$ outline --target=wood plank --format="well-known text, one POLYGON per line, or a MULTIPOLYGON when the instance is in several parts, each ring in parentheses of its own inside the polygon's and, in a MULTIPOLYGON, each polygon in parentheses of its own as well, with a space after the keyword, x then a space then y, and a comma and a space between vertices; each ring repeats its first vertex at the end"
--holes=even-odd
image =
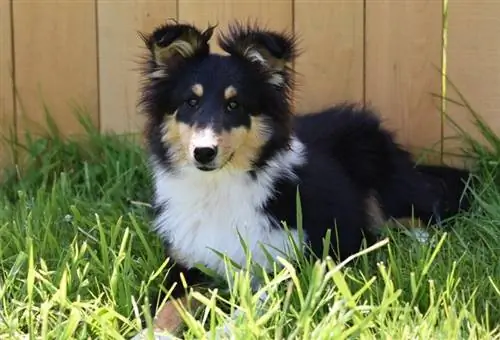
MULTIPOLYGON (((475 1, 449 1, 448 50, 447 49, 448 75, 451 82, 455 84, 466 99, 496 133, 500 135, 500 115, 497 110, 500 104, 500 2, 483 0, 475 1)), ((456 105, 448 103, 448 113, 460 126, 480 141, 484 140, 471 122, 472 116, 464 109, 456 105)), ((454 140, 445 140, 445 152, 460 152, 461 144, 454 140)), ((444 138, 452 137, 457 132, 449 123, 445 121, 444 132, 444 138)), ((448 97, 458 100, 458 95, 448 86, 448 97)), ((460 159, 449 157, 448 160, 458 165, 464 164, 460 159)))
MULTIPOLYGON (((186 0, 179 0, 179 20, 197 25, 201 30, 211 25, 218 24, 218 30, 226 30, 228 23, 234 20, 257 22, 262 26, 270 29, 293 31, 293 0, 254 0, 250 1, 240 0, 200 0, 196 1, 186 0)), ((211 46, 213 52, 222 52, 216 43, 216 39, 212 39, 211 46)), ((216 38, 217 30, 214 36, 216 38)))
POLYGON ((13 72, 12 51, 11 2, 8 0, 0 0, 0 136, 0 166, 6 166, 10 161, 10 154, 7 142, 3 139, 11 137, 10 129, 15 133, 15 119, 13 89, 13 72))
POLYGON ((363 100, 363 9, 364 5, 362 0, 318 1, 311 2, 302 0, 295 0, 294 22, 295 31, 300 39, 300 46, 303 52, 297 59, 295 65, 297 76, 296 107, 299 112, 315 110, 343 101, 354 101, 359 102, 363 100))
MULTIPOLYGON (((366 1, 365 52, 365 101, 380 111, 385 121, 385 125, 396 132, 400 142, 416 152, 424 148, 434 148, 439 152, 441 140, 441 123, 438 100, 433 97, 431 93, 440 93, 441 81, 439 69, 441 62, 441 36, 442 18, 441 1, 431 0, 397 0, 366 1)), ((439 159, 439 155, 434 155, 433 160, 439 159)))
POLYGON ((173 0, 159 2, 155 1, 132 0, 120 2, 116 1, 98 0, 98 29, 99 51, 100 116, 101 130, 111 130, 117 132, 137 132, 142 129, 143 117, 137 111, 139 83, 138 63, 144 50, 142 41, 137 32, 150 32, 153 28, 171 18, 176 18, 177 10, 177 1, 173 0))
POLYGON ((80 1, 57 0, 52 1, 13 1, 13 22, 15 49, 16 83, 18 94, 16 95, 18 132, 22 134, 28 129, 34 133, 38 130, 37 126, 45 127, 46 120, 43 105, 47 105, 51 115, 64 135, 82 132, 82 127, 75 115, 75 106, 83 108, 90 114, 93 122, 97 123, 98 118, 97 63, 95 2, 90 0, 80 1))

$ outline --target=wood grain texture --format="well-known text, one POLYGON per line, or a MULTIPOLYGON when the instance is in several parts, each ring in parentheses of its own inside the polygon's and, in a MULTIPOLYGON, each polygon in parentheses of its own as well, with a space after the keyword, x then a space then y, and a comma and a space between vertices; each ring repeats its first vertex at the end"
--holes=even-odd
POLYGON ((177 1, 173 0, 161 1, 146 1, 142 0, 118 1, 98 0, 98 25, 99 59, 100 117, 101 131, 111 130, 117 132, 136 132, 141 131, 144 117, 139 114, 137 106, 140 75, 138 68, 141 57, 144 52, 144 45, 137 32, 150 33, 157 25, 165 23, 167 19, 176 18, 177 10, 177 1))
POLYGON ((82 132, 82 126, 75 115, 76 107, 83 109, 90 115, 93 122, 97 123, 98 115, 96 28, 95 2, 90 0, 80 1, 56 0, 58 1, 13 1, 13 23, 15 47, 16 83, 18 94, 17 99, 17 121, 18 133, 24 134, 25 129, 35 132, 40 125, 45 128, 46 119, 43 106, 46 105, 52 117, 58 125, 62 133, 66 135, 82 132))
MULTIPOLYGON (((439 152, 441 137, 441 122, 439 108, 439 100, 433 97, 431 93, 441 93, 441 81, 439 69, 441 62, 441 36, 442 18, 441 1, 431 0, 402 0, 396 1, 388 0, 366 1, 365 74, 365 101, 380 111, 386 126, 395 131, 400 142, 411 149, 432 148, 439 152)), ((440 157, 434 155, 433 160, 440 157)))
MULTIPOLYGON (((480 0, 476 1, 449 1, 448 49, 447 53, 448 69, 448 76, 451 82, 456 85, 466 99, 496 133, 500 135, 500 114, 498 109, 500 102, 500 2, 496 1, 480 0)), ((479 140, 484 141, 471 122, 472 117, 468 111, 455 104, 448 103, 448 113, 453 120, 457 122, 460 126, 479 140)), ((458 132, 445 120, 444 131, 444 146, 446 152, 459 152, 461 145, 457 140, 447 140, 458 132)), ((458 95, 448 86, 448 92, 447 96, 453 99, 458 99, 458 95)), ((457 157, 453 160, 461 162, 457 157)))
POLYGON ((300 42, 300 47, 303 51, 294 64, 297 75, 296 108, 298 112, 316 110, 339 102, 348 101, 362 102, 363 95, 363 0, 313 1, 296 0, 294 12, 294 26, 300 42))
POLYGON ((275 0, 271 1, 267 0, 200 0, 196 1, 188 0, 179 0, 178 4, 179 8, 179 20, 197 25, 200 29, 204 29, 210 25, 218 24, 216 32, 210 43, 212 52, 222 52, 216 42, 216 35, 218 30, 226 30, 228 24, 234 20, 256 22, 261 26, 280 31, 292 31, 293 27, 293 4, 292 0, 275 0))
POLYGON ((12 51, 11 8, 11 4, 9 0, 0 0, 0 166, 8 165, 10 153, 4 138, 11 138, 10 130, 15 132, 15 118, 13 88, 13 72, 12 51))

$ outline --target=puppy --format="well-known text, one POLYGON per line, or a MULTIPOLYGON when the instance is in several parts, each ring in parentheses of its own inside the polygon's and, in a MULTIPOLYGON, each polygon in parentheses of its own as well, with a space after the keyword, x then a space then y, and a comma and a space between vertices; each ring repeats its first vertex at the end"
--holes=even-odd
MULTIPOLYGON (((293 71, 290 64, 297 55, 296 41, 292 35, 235 23, 230 26, 228 32, 217 37, 224 54, 210 54, 209 42, 212 38, 215 27, 201 30, 192 25, 169 22, 142 36, 148 51, 143 70, 143 86, 141 90, 141 104, 147 117, 145 132, 154 184, 154 230, 164 242, 168 256, 174 263, 168 275, 169 281, 174 285, 170 301, 179 301, 186 296, 179 276, 190 286, 208 286, 211 280, 194 267, 200 264, 225 277, 223 254, 239 265, 245 266, 247 254, 241 243, 241 237, 252 256, 252 260, 268 271, 272 270, 274 258, 289 254, 291 239, 316 255, 322 254, 324 236, 328 229, 333 229, 329 256, 342 260, 360 250, 365 235, 391 217, 415 216, 424 220, 441 220, 443 206, 452 206, 454 215, 459 209, 458 187, 463 188, 463 184, 457 180, 450 183, 454 190, 437 191, 434 183, 439 174, 421 173, 407 152, 397 144, 391 134, 382 127, 375 113, 366 108, 353 105, 339 105, 314 114, 295 116, 292 111, 293 71), (301 201, 302 220, 297 222, 296 198, 297 192, 301 201), (297 228, 302 221, 302 231, 297 228)), ((176 330, 182 320, 170 302, 157 315, 157 327, 172 332, 176 330)))

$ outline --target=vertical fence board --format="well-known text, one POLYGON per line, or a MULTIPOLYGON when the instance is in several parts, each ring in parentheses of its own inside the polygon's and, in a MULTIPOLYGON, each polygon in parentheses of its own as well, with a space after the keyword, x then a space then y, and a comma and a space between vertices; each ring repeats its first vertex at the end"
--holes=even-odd
MULTIPOLYGON (((396 131, 399 141, 411 149, 432 148, 436 151, 440 151, 441 133, 441 122, 439 110, 439 100, 433 97, 431 93, 441 93, 441 81, 439 69, 441 64, 441 40, 442 20, 441 1, 431 0, 416 1, 412 0, 393 1, 389 0, 366 1, 365 52, 365 94, 366 102, 379 110, 386 121, 386 126, 396 131)), ((433 162, 440 157, 433 155, 433 162)))
POLYGON ((141 130, 143 118, 137 109, 139 82, 139 63, 144 52, 144 45, 138 34, 138 31, 148 33, 156 26, 164 23, 171 18, 176 19, 177 4, 175 0, 161 1, 153 1, 135 0, 119 2, 120 1, 97 0, 98 12, 99 69, 100 117, 101 130, 111 130, 117 132, 136 132, 141 130))
POLYGON ((45 128, 46 119, 43 105, 47 105, 48 110, 64 135, 82 132, 82 127, 76 116, 76 107, 84 109, 86 114, 90 114, 92 121, 96 124, 98 117, 97 65, 95 2, 90 0, 82 1, 71 1, 59 0, 50 2, 13 1, 13 23, 15 50, 15 72, 18 95, 16 99, 17 107, 17 123, 18 133, 23 134, 26 129, 34 133, 40 125, 45 128))
POLYGON ((295 67, 297 74, 296 109, 300 112, 319 109, 340 101, 363 101, 363 0, 319 1, 295 0, 294 11, 294 23, 295 31, 299 38, 302 53, 295 62, 295 67))
MULTIPOLYGON (((303 53, 295 63, 299 86, 296 98, 298 111, 311 111, 343 100, 365 101, 381 112, 387 126, 396 130, 399 140, 413 150, 431 146, 442 138, 438 98, 433 98, 432 93, 440 93, 441 39, 442 1, 432 0, 371 1, 353 0, 320 1, 290 0, 186 0, 113 2, 102 0, 88 0, 73 2, 59 0, 35 2, 0 0, 0 133, 4 134, 17 122, 17 133, 36 130, 36 123, 45 125, 44 103, 65 134, 80 132, 81 128, 74 114, 73 105, 84 106, 101 129, 122 132, 137 132, 143 120, 136 108, 139 82, 137 65, 144 50, 136 31, 148 31, 168 18, 175 18, 204 27, 217 23, 223 31, 233 19, 256 21, 276 30, 296 30, 303 53), (14 99, 13 64, 17 94, 14 99)), ((449 2, 448 75, 465 96, 496 132, 500 129, 500 115, 495 112, 500 94, 500 39, 500 4, 486 0, 449 2)), ((448 102, 448 112, 463 128, 477 136, 466 110, 448 102)), ((444 140, 445 151, 457 151, 457 142, 444 140)), ((455 131, 446 122, 443 137, 450 137, 455 131)), ((221 51, 212 38, 213 52, 221 51)), ((459 97, 448 88, 450 98, 459 97)), ((0 150, 0 163, 6 154, 0 150)))
MULTIPOLYGON (((479 1, 449 1, 448 18, 448 47, 447 51, 448 69, 448 77, 478 113, 496 133, 500 133, 500 114, 498 110, 500 102, 500 2, 483 0, 479 1)), ((482 141, 484 140, 471 122, 473 118, 468 111, 453 103, 447 103, 447 112, 452 119, 470 134, 482 141)), ((458 151, 461 145, 457 140, 447 140, 458 132, 445 120, 444 131, 444 143, 445 151, 454 153, 458 151)), ((448 85, 448 97, 457 100, 459 99, 457 93, 448 85)), ((464 163, 453 157, 445 157, 450 161, 464 163)))
POLYGON ((0 145, 0 166, 6 165, 9 160, 9 150, 7 149, 3 138, 10 138, 10 131, 12 128, 15 132, 15 119, 13 89, 13 77, 12 48, 11 11, 10 6, 11 4, 9 0, 0 0, 0 132, 1 136, 0 145))
MULTIPOLYGON (((250 1, 234 0, 200 0, 196 1, 186 0, 179 0, 179 20, 194 24, 203 29, 209 25, 218 24, 218 30, 226 31, 228 22, 236 20, 256 22, 265 27, 282 31, 285 30, 291 31, 293 27, 292 13, 293 14, 292 0, 254 0, 250 1)), ((216 45, 216 33, 210 43, 212 52, 221 52, 220 48, 216 45)))

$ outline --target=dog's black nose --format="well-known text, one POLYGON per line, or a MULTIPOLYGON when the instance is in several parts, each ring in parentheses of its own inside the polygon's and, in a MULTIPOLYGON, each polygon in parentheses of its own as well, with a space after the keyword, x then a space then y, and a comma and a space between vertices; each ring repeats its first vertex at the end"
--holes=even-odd
POLYGON ((194 149, 194 157, 196 161, 202 164, 206 164, 209 163, 214 160, 217 154, 217 147, 198 147, 194 149))

